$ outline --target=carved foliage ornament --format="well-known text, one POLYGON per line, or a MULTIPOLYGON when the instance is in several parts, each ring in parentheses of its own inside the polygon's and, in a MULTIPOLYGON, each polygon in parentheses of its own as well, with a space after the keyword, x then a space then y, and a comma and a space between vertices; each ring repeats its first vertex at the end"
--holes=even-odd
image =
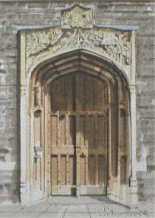
POLYGON ((130 65, 131 53, 131 33, 127 31, 115 30, 110 28, 96 27, 93 23, 93 15, 92 10, 83 8, 78 6, 76 6, 66 11, 62 11, 62 26, 58 27, 40 30, 33 30, 29 32, 26 32, 26 52, 27 70, 38 61, 50 54, 55 55, 64 52, 80 48, 89 49, 104 55, 115 61, 124 67, 130 65))

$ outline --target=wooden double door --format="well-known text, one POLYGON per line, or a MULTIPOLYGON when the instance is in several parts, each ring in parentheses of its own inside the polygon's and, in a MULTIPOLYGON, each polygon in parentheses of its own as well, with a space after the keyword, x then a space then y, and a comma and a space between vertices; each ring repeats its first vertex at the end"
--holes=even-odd
POLYGON ((51 107, 50 120, 50 156, 51 188, 51 195, 72 195, 76 194, 85 195, 102 195, 106 194, 107 185, 108 163, 108 94, 108 87, 106 83, 91 76, 79 73, 75 73, 60 78, 53 81, 50 88, 51 107))

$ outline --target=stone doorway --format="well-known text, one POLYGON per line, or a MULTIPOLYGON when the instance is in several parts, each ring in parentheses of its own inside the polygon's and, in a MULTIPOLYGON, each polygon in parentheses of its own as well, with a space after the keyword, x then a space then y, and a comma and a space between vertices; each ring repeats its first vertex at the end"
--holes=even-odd
MULTIPOLYGON (((58 194, 58 184, 61 183, 60 193, 64 192, 69 193, 72 186, 82 194, 88 194, 88 185, 92 185, 95 193, 107 193, 108 197, 118 202, 130 203, 137 200, 137 185, 136 172, 137 168, 136 159, 136 100, 135 77, 135 28, 126 26, 121 27, 102 25, 96 25, 93 9, 84 7, 80 5, 74 5, 61 11, 61 17, 59 25, 40 29, 32 28, 19 31, 20 43, 20 135, 21 159, 21 201, 24 203, 48 198, 55 186, 58 194), (90 77, 105 84, 108 89, 108 97, 107 104, 103 105, 102 99, 95 110, 92 110, 90 105, 92 101, 88 100, 87 110, 80 108, 76 108, 81 104, 73 104, 75 108, 69 111, 60 109, 53 112, 51 97, 52 82, 54 84, 56 80, 60 82, 62 78, 73 74, 90 77), (67 140, 72 140, 70 145, 68 141, 64 143, 60 143, 59 156, 57 153, 54 144, 53 137, 51 137, 52 127, 55 122, 63 128, 67 133, 67 140), (87 136, 82 126, 92 126, 100 126, 96 134, 90 134, 91 137, 87 136), (100 146, 103 140, 100 131, 104 122, 105 131, 103 131, 104 139, 107 137, 107 147, 100 146), (105 189, 102 186, 102 191, 97 187, 100 183, 98 178, 101 170, 103 173, 101 182, 105 189), (92 177, 89 174, 89 166, 92 171, 99 168, 92 177), (101 142, 90 142, 93 135, 101 142), (94 155, 93 150, 98 144, 101 149, 97 149, 94 155), (86 149, 84 138, 87 137, 88 148, 86 149), (60 174, 57 178, 52 178, 56 173, 60 174), (69 125, 74 125, 71 133, 69 125), (69 163, 73 170, 68 171, 69 163), (66 182, 71 185, 69 189, 67 188, 66 182), (96 158, 97 152, 101 158, 96 158), (103 177, 107 180, 103 183, 103 177), (96 159, 100 159, 100 164, 96 159), (86 114, 88 109, 89 115, 86 114), (53 179, 54 185, 51 184, 53 179), (100 115, 101 119, 97 119, 100 115), (71 146, 68 150, 67 146, 71 146), (66 169, 68 173, 64 173, 66 169), (74 178, 72 182, 70 178, 74 178), (90 163, 95 163, 90 166, 90 163)), ((54 131, 61 136, 61 128, 54 131)), ((78 92, 74 94, 74 101, 76 101, 78 92)), ((60 106, 64 99, 61 99, 59 94, 60 106)), ((96 127, 92 127, 90 131, 95 131, 96 127)), ((80 103, 86 101, 80 99, 80 103)), ((88 90, 92 90, 92 87, 90 86, 88 90)))
POLYGON ((32 74, 30 87, 29 104, 31 139, 31 150, 30 161, 31 165, 30 176, 30 182, 33 192, 33 196, 45 193, 45 196, 56 195, 70 195, 74 194, 83 195, 96 195, 119 196, 120 192, 125 193, 128 186, 128 180, 130 173, 129 129, 129 93, 127 81, 121 74, 114 71, 109 63, 91 53, 84 50, 76 50, 73 52, 67 53, 50 60, 40 65, 38 69, 32 74))

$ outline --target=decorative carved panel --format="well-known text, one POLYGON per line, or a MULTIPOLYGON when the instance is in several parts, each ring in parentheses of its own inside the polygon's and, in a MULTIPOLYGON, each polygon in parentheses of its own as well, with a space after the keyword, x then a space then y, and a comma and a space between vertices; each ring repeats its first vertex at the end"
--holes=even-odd
POLYGON ((26 50, 27 70, 33 66, 41 61, 41 59, 45 59, 50 55, 54 55, 69 51, 76 49, 83 49, 92 50, 99 53, 104 56, 118 63, 122 66, 126 68, 126 67, 131 65, 131 36, 130 32, 126 32, 115 30, 94 27, 90 29, 80 29, 82 28, 66 29, 54 28, 47 30, 42 30, 31 32, 26 33, 26 50))
POLYGON ((127 72, 127 76, 129 76, 131 64, 132 64, 131 51, 132 48, 131 31, 115 27, 116 28, 100 26, 95 25, 95 20, 93 14, 94 14, 93 9, 76 5, 68 9, 63 10, 61 14, 61 19, 60 26, 58 26, 40 29, 35 29, 26 31, 22 30, 23 39, 25 46, 25 69, 27 73, 40 63, 45 60, 57 55, 63 53, 77 49, 84 49, 92 51, 97 53, 103 56, 108 58, 116 63, 123 69, 127 72))

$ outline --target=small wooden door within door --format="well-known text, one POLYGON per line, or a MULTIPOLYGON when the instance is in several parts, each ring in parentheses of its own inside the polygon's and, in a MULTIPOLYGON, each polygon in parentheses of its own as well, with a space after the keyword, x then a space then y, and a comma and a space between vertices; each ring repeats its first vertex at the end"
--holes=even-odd
POLYGON ((73 116, 66 114, 68 113, 64 113, 58 114, 60 113, 56 114, 52 114, 51 117, 52 130, 51 133, 52 138, 51 159, 51 176, 52 194, 70 194, 68 195, 74 194, 75 187, 76 183, 76 174, 75 176, 76 171, 75 167, 76 165, 75 160, 76 162, 75 149, 75 140, 74 136, 75 132, 75 121, 73 116))
POLYGON ((107 93, 108 93, 108 89, 105 83, 89 75, 84 75, 80 73, 76 73, 59 78, 52 83, 50 91, 51 101, 51 110, 50 121, 51 127, 50 131, 51 139, 51 193, 59 195, 69 195, 74 194, 77 189, 80 195, 101 195, 106 194, 107 182, 107 145, 108 139, 107 137, 108 133, 107 110, 106 110, 108 98, 107 93))

